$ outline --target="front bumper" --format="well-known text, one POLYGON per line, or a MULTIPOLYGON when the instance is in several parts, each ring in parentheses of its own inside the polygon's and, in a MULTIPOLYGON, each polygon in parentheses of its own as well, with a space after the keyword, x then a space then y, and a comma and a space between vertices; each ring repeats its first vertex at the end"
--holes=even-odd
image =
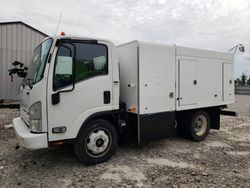
POLYGON ((20 117, 13 119, 13 122, 15 131, 18 141, 19 144, 24 147, 28 149, 38 149, 47 148, 48 146, 47 133, 31 133, 30 130, 25 123, 20 117))

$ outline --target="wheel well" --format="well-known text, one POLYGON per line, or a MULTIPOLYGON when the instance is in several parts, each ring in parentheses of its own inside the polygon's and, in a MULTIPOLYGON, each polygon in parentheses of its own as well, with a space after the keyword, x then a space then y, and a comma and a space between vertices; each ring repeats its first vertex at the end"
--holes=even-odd
POLYGON ((94 120, 101 119, 103 119, 110 122, 115 128, 118 134, 119 134, 119 129, 120 131, 118 123, 118 111, 112 111, 108 112, 103 112, 94 114, 89 117, 85 120, 81 126, 81 128, 80 128, 78 133, 77 136, 77 138, 80 133, 85 127, 88 123, 94 120))
POLYGON ((177 125, 178 124, 183 125, 186 119, 195 113, 202 110, 208 113, 208 114, 210 118, 210 124, 211 122, 210 128, 213 129, 219 130, 220 128, 220 111, 222 107, 220 106, 218 106, 214 107, 202 108, 189 110, 179 111, 176 114, 177 125))

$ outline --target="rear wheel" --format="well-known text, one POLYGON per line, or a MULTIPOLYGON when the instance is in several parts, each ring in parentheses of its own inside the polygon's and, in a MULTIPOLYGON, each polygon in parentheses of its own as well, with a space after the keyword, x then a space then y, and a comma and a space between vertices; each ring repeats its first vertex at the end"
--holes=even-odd
POLYGON ((210 126, 210 118, 209 114, 205 111, 203 110, 199 110, 201 111, 191 112, 186 112, 186 113, 181 115, 178 119, 178 131, 180 135, 186 138, 196 141, 200 141, 204 140, 207 136, 209 132, 210 126))
POLYGON ((95 120, 90 122, 86 126, 80 133, 76 141, 75 146, 75 151, 77 155, 82 162, 86 164, 95 164, 107 161, 115 152, 117 148, 117 133, 113 125, 108 121, 101 119, 97 120, 95 120))
POLYGON ((191 139, 193 139, 195 141, 200 141, 204 140, 207 136, 209 132, 210 126, 210 117, 208 113, 204 111, 199 111, 195 113, 194 114, 191 119, 189 126, 189 132, 191 139))

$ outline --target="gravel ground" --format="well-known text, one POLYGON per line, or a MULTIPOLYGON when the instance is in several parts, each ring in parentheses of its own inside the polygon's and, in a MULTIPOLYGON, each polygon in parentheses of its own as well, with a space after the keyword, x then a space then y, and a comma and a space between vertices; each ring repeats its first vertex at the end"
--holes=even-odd
POLYGON ((235 109, 240 113, 239 117, 229 117, 223 116, 221 119, 221 131, 215 131, 211 130, 207 139, 202 142, 197 143, 177 137, 162 140, 141 146, 127 145, 120 146, 117 152, 111 160, 105 163, 93 166, 86 166, 80 163, 75 155, 71 146, 41 150, 30 151, 23 148, 16 148, 16 140, 13 129, 4 129, 3 125, 10 123, 13 118, 19 115, 18 110, 12 109, 0 109, 0 186, 3 187, 107 187, 250 187, 250 96, 241 96, 237 95, 235 104, 230 106, 230 109, 235 109))

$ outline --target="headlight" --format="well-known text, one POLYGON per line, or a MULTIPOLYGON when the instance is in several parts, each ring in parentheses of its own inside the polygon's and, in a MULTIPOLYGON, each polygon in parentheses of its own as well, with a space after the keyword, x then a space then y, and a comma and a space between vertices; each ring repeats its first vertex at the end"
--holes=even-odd
POLYGON ((42 132, 42 128, 41 111, 41 102, 39 102, 41 101, 37 102, 30 106, 29 111, 30 128, 32 132, 42 132))

